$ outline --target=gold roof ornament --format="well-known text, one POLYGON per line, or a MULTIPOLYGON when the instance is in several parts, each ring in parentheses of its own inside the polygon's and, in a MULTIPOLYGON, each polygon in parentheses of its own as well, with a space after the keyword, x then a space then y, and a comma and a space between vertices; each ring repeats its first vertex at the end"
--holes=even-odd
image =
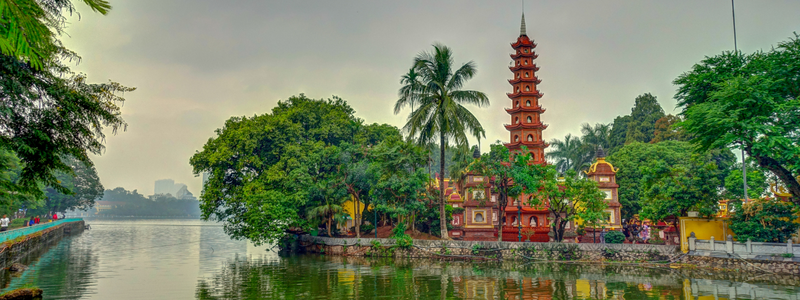
POLYGON ((584 171, 584 173, 588 175, 589 174, 597 172, 597 167, 601 164, 603 164, 608 165, 612 172, 614 173, 618 172, 619 169, 614 167, 611 163, 605 160, 606 154, 602 147, 603 146, 598 146, 598 148, 596 154, 596 162, 594 163, 590 166, 588 171, 584 171))

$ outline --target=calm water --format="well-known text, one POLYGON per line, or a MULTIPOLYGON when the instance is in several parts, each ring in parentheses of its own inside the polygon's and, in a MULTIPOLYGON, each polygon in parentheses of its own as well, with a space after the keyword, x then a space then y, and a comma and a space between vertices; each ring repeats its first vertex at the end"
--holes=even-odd
POLYGON ((255 247, 247 242, 230 240, 217 224, 191 220, 160 220, 114 221, 90 221, 92 229, 62 240, 34 260, 26 262, 31 268, 20 276, 10 277, 7 273, 0 278, 4 290, 33 284, 45 290, 45 299, 382 299, 734 299, 800 299, 800 288, 768 282, 768 277, 746 278, 739 274, 719 275, 625 266, 553 264, 438 262, 427 260, 397 260, 307 256, 280 257, 266 247, 255 247))

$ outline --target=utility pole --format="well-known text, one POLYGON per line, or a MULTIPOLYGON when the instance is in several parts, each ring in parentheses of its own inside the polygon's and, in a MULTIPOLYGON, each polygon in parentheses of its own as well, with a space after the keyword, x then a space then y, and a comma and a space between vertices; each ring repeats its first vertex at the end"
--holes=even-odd
MULTIPOLYGON (((742 159, 742 167, 743 185, 744 203, 748 202, 748 193, 747 178, 746 171, 747 173, 745 146, 744 137, 742 137, 741 147, 742 159)), ((735 9, 734 0, 731 0, 732 17, 733 29, 734 45, 735 53, 738 58, 738 49, 736 32, 735 9)))

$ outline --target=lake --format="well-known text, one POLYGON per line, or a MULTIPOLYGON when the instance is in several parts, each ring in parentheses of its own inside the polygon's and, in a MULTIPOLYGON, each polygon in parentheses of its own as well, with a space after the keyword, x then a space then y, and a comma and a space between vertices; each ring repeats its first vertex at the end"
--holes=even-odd
POLYGON ((44 290, 45 299, 357 299, 735 299, 800 299, 800 287, 779 283, 781 279, 772 280, 769 276, 745 276, 741 274, 713 274, 706 271, 686 271, 626 265, 551 264, 515 262, 445 262, 416 259, 378 259, 300 255, 281 257, 267 246, 257 247, 245 241, 231 240, 218 224, 196 220, 89 220, 92 229, 66 237, 33 260, 25 262, 31 268, 19 276, 11 276, 6 272, 0 278, 4 291, 23 286, 38 286, 44 290))

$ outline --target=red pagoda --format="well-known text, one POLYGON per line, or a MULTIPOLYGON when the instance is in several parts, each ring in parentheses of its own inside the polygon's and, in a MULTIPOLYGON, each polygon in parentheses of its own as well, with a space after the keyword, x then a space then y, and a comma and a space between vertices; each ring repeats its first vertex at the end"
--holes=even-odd
MULTIPOLYGON (((510 67, 515 77, 508 82, 512 85, 513 92, 507 94, 512 101, 512 108, 505 110, 510 114, 512 123, 504 126, 510 133, 510 142, 505 145, 513 155, 522 153, 524 145, 531 156, 531 164, 545 164, 545 154, 544 150, 548 145, 543 141, 542 131, 548 127, 541 122, 540 115, 545 111, 538 102, 543 95, 536 87, 541 82, 534 73, 540 69, 533 62, 537 57, 534 51, 536 44, 527 36, 525 20, 523 13, 521 23, 520 34, 516 42, 510 45, 516 52, 510 56, 514 61, 514 65, 510 67)), ((548 217, 550 213, 546 206, 538 207, 531 207, 527 205, 529 195, 520 195, 518 199, 511 199, 509 204, 506 208, 501 240, 508 241, 518 241, 521 237, 523 228, 530 236, 529 241, 548 242, 550 229, 548 217)))
POLYGON ((540 81, 535 74, 539 69, 533 61, 538 58, 533 49, 537 46, 527 35, 524 14, 521 22, 520 35, 516 42, 510 45, 516 52, 510 56, 514 61, 514 65, 510 67, 515 77, 508 82, 512 85, 512 93, 507 94, 512 101, 512 108, 505 110, 511 115, 511 123, 504 126, 510 133, 510 142, 504 145, 514 154, 518 154, 523 151, 521 146, 525 146, 532 157, 531 163, 540 164, 545 164, 544 150, 547 146, 542 137, 542 131, 548 127, 541 122, 540 115, 545 111, 539 103, 539 99, 544 95, 536 89, 540 81))

